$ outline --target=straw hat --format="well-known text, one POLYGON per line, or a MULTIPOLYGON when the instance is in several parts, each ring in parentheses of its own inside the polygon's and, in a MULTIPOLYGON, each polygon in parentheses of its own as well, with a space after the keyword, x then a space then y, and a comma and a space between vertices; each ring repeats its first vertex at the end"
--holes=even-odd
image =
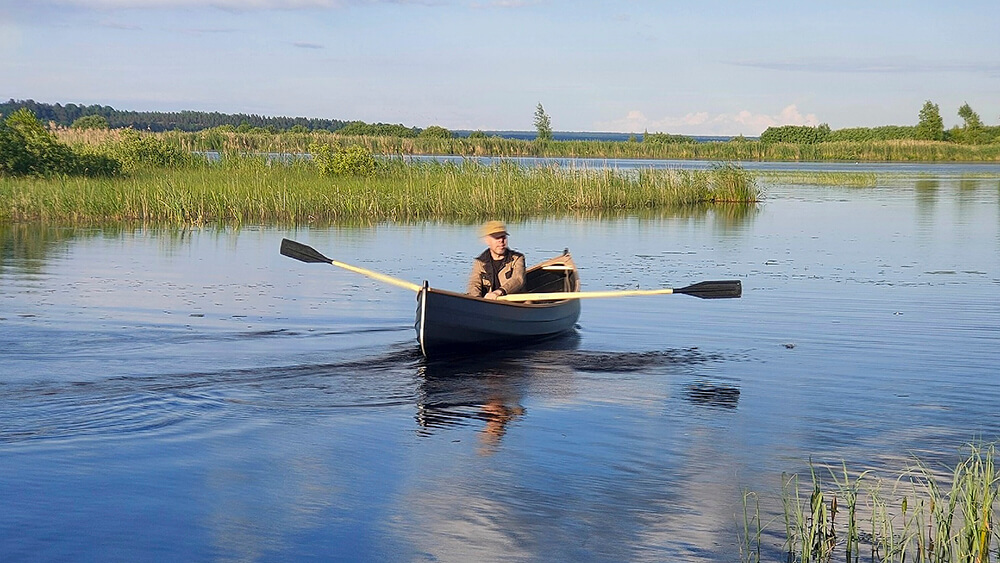
POLYGON ((482 226, 480 230, 480 236, 489 236, 502 234, 505 235, 509 235, 506 229, 506 225, 501 221, 493 221, 489 221, 482 226))

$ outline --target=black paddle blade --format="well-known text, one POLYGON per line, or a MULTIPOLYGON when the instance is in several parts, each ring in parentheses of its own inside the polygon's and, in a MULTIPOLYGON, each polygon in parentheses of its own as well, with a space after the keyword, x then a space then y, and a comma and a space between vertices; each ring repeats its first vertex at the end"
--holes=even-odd
POLYGON ((705 299, 734 298, 741 298, 742 290, 741 281, 737 280, 729 280, 727 281, 709 281, 701 282, 682 288, 674 290, 674 293, 681 293, 705 299))
POLYGON ((308 263, 331 263, 331 260, 311 247, 288 239, 283 239, 280 248, 280 253, 291 258, 308 263))

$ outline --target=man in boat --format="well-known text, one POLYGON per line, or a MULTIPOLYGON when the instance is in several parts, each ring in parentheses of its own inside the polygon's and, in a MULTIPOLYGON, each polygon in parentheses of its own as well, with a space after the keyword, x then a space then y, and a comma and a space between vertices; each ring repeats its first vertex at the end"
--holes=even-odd
POLYGON ((525 281, 525 260, 524 255, 509 248, 507 244, 509 234, 504 223, 500 221, 489 221, 481 229, 481 235, 488 248, 474 260, 467 293, 473 296, 488 299, 495 299, 500 296, 521 291, 525 281))

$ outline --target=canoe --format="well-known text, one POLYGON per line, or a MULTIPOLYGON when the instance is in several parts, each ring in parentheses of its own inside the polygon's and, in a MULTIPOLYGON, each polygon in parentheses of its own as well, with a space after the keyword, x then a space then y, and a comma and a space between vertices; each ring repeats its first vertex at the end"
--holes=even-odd
MULTIPOLYGON (((580 301, 576 299, 518 302, 489 300, 468 295, 429 287, 426 280, 418 294, 415 328, 422 353, 426 357, 466 352, 487 348, 511 347, 544 340, 573 330, 580 315, 580 301)), ((580 290, 579 276, 569 251, 561 255, 542 262, 526 270, 525 293, 576 292, 580 290)))

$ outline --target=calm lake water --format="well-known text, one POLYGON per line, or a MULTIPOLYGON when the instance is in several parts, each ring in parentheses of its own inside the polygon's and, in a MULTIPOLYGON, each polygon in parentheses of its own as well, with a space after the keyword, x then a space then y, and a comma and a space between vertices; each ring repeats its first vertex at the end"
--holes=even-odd
MULTIPOLYGON (((781 473, 807 472, 809 461, 877 472, 892 480, 913 459, 954 465, 964 444, 1000 438, 1000 180, 924 173, 895 176, 873 189, 768 184, 766 200, 753 212, 714 210, 636 217, 536 219, 512 224, 512 246, 537 261, 570 247, 588 290, 678 286, 709 279, 742 279, 742 300, 702 300, 682 295, 585 301, 577 333, 539 348, 439 362, 422 361, 413 334, 415 295, 329 266, 304 264, 278 255, 282 236, 305 242, 333 258, 419 283, 462 289, 471 259, 481 251, 474 225, 435 223, 357 227, 172 231, 55 229, 2 225, 0 233, 0 561, 305 560, 444 561, 737 561, 743 491, 758 491, 766 518, 780 516, 781 473)), ((776 557, 784 525, 774 521, 764 549, 776 557)))

